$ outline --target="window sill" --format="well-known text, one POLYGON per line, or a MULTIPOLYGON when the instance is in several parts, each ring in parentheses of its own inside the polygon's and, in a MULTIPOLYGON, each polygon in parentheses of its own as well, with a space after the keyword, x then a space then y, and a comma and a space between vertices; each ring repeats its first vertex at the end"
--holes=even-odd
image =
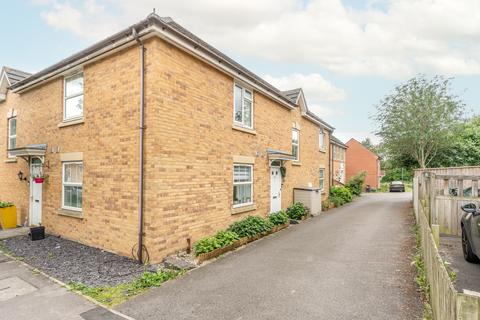
POLYGON ((64 216, 71 217, 79 219, 83 219, 83 212, 81 211, 70 210, 62 208, 58 210, 58 215, 64 216))
POLYGON ((232 125, 232 129, 240 131, 254 135, 256 135, 257 134, 255 130, 243 127, 236 125, 232 125))
POLYGON ((12 159, 8 159, 4 160, 4 163, 16 163, 17 161, 17 159, 15 158, 10 158, 12 159))
POLYGON ((324 153, 326 153, 326 149, 319 149, 319 152, 324 153))
POLYGON ((250 204, 252 205, 240 206, 242 207, 236 207, 231 209, 231 213, 232 215, 241 213, 256 210, 257 208, 258 207, 254 204, 250 204))
POLYGON ((60 128, 70 126, 71 126, 79 124, 83 124, 84 122, 84 118, 78 118, 80 119, 66 120, 63 121, 57 125, 60 128))
POLYGON ((299 162, 292 162, 292 166, 301 166, 301 163, 299 162))

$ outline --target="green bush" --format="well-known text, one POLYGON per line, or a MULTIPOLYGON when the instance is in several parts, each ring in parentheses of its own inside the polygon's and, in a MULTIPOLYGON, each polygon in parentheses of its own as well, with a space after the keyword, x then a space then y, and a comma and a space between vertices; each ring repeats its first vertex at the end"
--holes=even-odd
POLYGON ((341 198, 344 202, 344 203, 351 202, 353 197, 352 192, 347 187, 341 186, 332 186, 330 190, 330 196, 335 197, 341 198))
POLYGON ((288 222, 288 218, 287 214, 283 211, 277 211, 279 212, 271 213, 268 218, 271 223, 276 226, 285 224, 288 222))
POLYGON ((287 211, 286 211, 289 218, 295 220, 300 220, 309 213, 309 209, 306 207, 300 202, 295 202, 291 207, 287 208, 287 211))
POLYGON ((329 201, 334 204, 335 207, 338 207, 343 205, 344 203, 345 205, 345 200, 343 198, 336 196, 331 196, 333 195, 329 196, 329 201))
POLYGON ((6 202, 0 201, 0 208, 4 208, 9 207, 14 205, 14 204, 10 202, 6 202))
POLYGON ((234 232, 240 237, 252 237, 264 233, 271 231, 274 225, 269 221, 257 216, 249 216, 244 219, 234 223, 228 227, 228 231, 234 232))
POLYGON ((239 239, 238 234, 230 231, 219 231, 216 235, 208 237, 201 239, 194 244, 194 251, 197 256, 203 253, 207 253, 212 251, 216 249, 224 247, 230 244, 239 239))
POLYGON ((346 185, 346 186, 351 192, 354 196, 358 196, 361 195, 363 186, 366 176, 366 172, 361 172, 350 179, 346 185))
POLYGON ((322 210, 324 211, 330 209, 330 205, 331 203, 329 199, 325 199, 327 200, 322 201, 322 210))

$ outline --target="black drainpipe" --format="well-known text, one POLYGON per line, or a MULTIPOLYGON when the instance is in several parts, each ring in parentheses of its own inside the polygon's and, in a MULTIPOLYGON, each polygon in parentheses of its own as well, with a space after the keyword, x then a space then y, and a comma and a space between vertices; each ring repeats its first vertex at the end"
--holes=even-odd
POLYGON ((143 263, 143 231, 144 209, 144 132, 145 128, 144 123, 144 66, 145 50, 143 42, 139 38, 137 32, 133 27, 132 31, 132 35, 136 40, 139 45, 140 51, 140 119, 139 128, 140 132, 139 139, 139 187, 138 210, 138 248, 137 257, 139 264, 143 263))

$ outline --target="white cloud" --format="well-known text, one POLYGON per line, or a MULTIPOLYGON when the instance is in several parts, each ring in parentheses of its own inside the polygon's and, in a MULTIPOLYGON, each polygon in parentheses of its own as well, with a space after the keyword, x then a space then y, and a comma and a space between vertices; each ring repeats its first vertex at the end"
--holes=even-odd
POLYGON ((288 90, 301 87, 305 94, 309 110, 315 113, 322 118, 330 118, 344 115, 344 111, 338 107, 334 108, 325 106, 324 104, 330 102, 336 102, 345 100, 346 96, 345 91, 337 87, 333 84, 325 79, 319 73, 303 74, 296 73, 287 76, 275 77, 266 74, 263 78, 281 90, 288 90))
POLYGON ((323 67, 340 74, 369 75, 380 75, 395 78, 403 78, 420 72, 429 73, 444 73, 449 75, 468 74, 480 74, 480 0, 409 0, 369 1, 364 9, 354 9, 345 5, 339 0, 311 0, 305 4, 303 0, 245 0, 241 2, 218 0, 190 1, 184 0, 91 0, 81 3, 62 0, 55 1, 33 0, 44 3, 45 12, 43 16, 48 23, 56 28, 69 30, 81 36, 95 39, 118 30, 120 25, 125 26, 142 18, 155 7, 160 16, 170 16, 217 47, 247 56, 266 59, 283 63, 302 63, 323 67))

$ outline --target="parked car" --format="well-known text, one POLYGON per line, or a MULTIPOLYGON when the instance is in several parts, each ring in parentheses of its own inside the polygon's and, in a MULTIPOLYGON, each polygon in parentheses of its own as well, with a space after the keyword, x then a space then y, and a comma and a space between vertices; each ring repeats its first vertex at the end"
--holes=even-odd
POLYGON ((462 240, 462 248, 464 257, 466 261, 474 263, 478 263, 480 254, 480 211, 474 203, 469 203, 462 206, 462 210, 465 212, 462 216, 461 222, 462 240))
POLYGON ((392 181, 389 186, 389 191, 392 192, 405 192, 405 186, 403 182, 401 181, 392 181))

